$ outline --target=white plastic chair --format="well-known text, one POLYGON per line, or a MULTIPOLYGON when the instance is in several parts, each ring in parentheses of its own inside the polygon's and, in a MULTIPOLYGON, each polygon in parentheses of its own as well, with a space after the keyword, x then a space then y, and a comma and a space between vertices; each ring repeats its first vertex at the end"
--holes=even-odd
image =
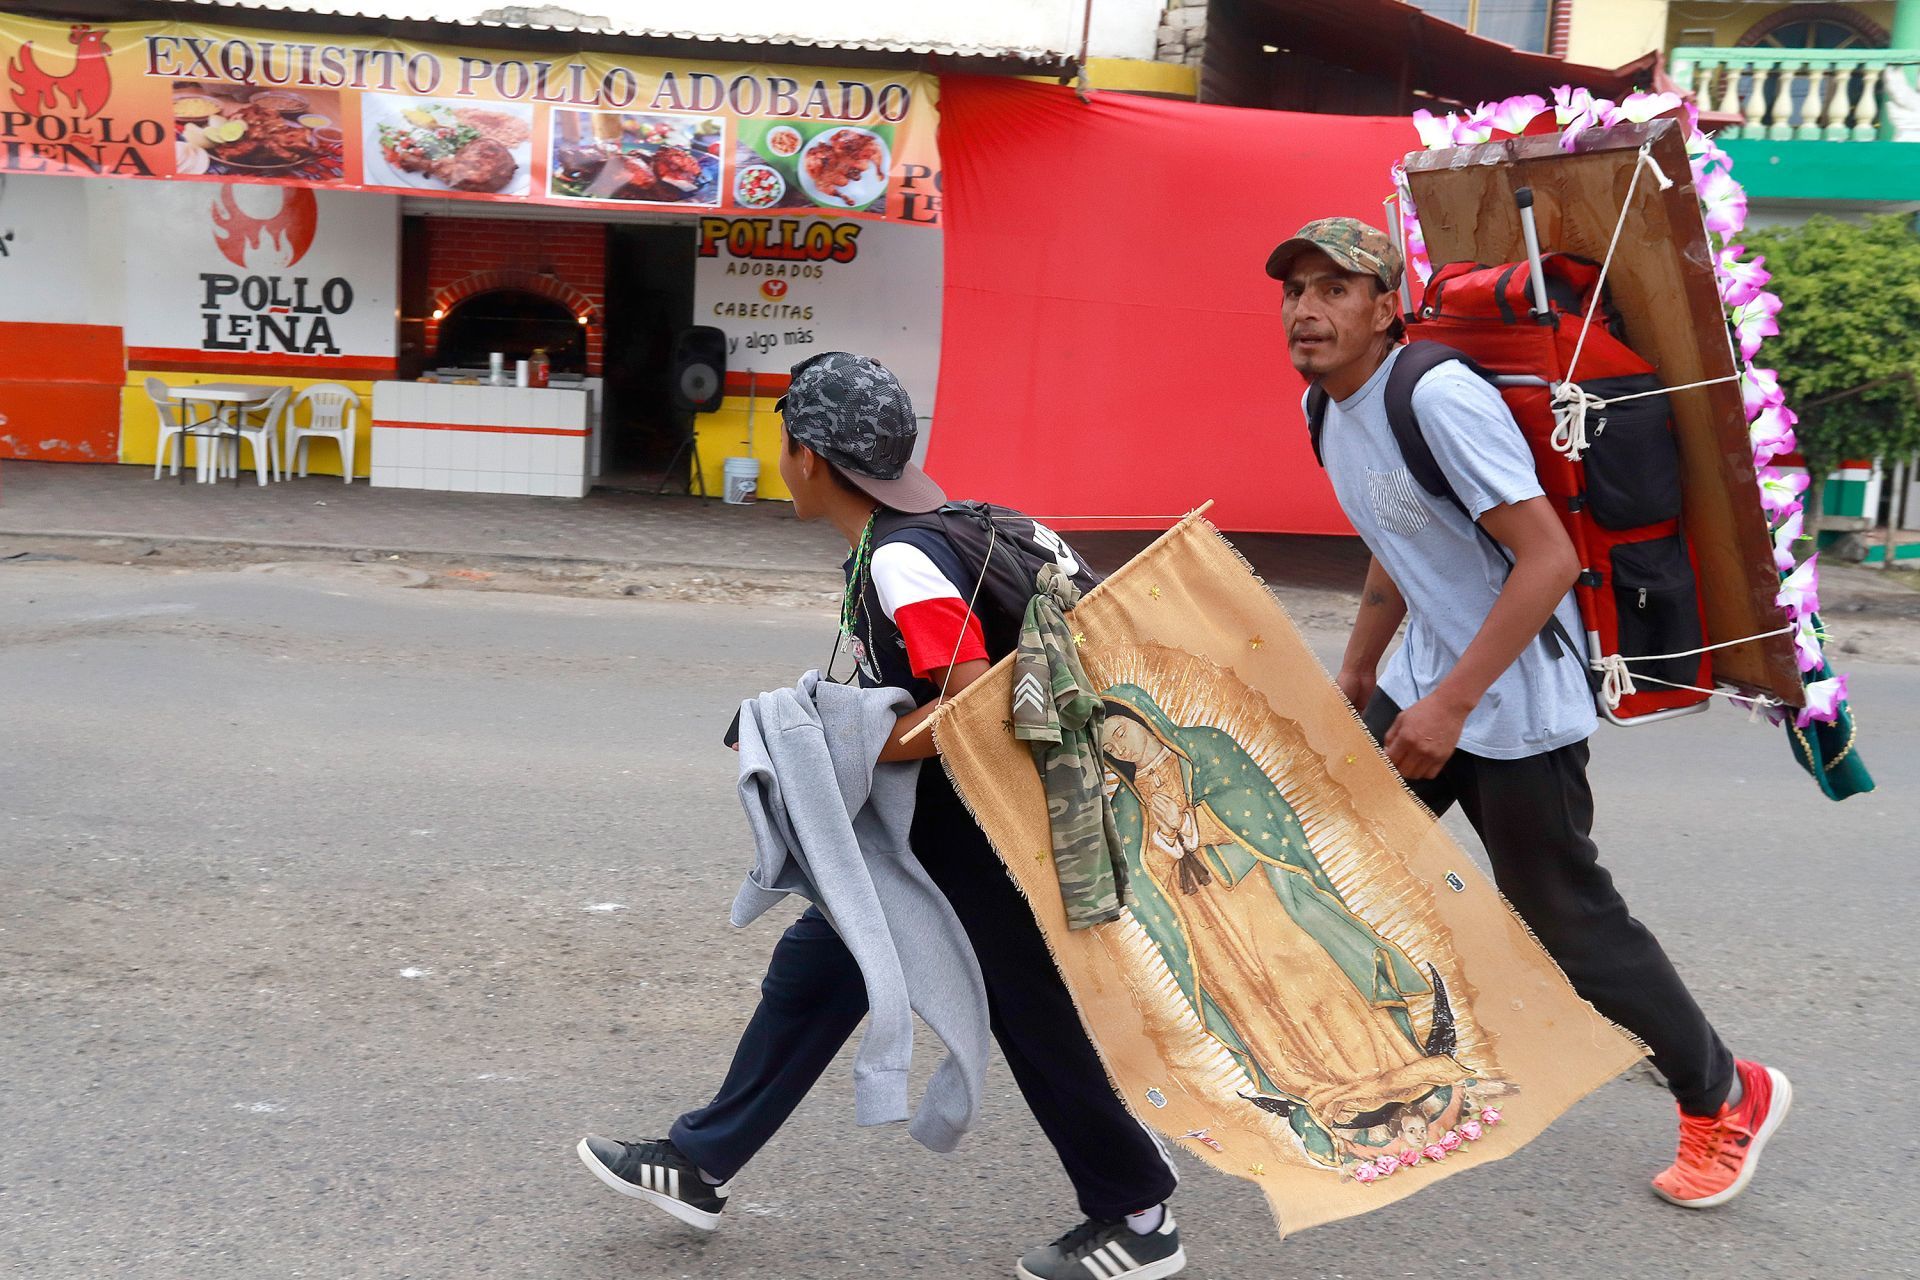
POLYGON ((255 408, 236 406, 237 411, 230 420, 230 432, 220 440, 224 458, 223 474, 237 477, 240 469, 240 446, 243 442, 253 447, 258 484, 262 486, 282 474, 279 440, 281 421, 293 393, 291 387, 280 387, 272 397, 255 408), (261 415, 257 422, 254 418, 255 412, 261 415))
POLYGON ((161 379, 149 376, 145 380, 145 388, 155 407, 158 423, 158 430, 154 478, 161 478, 164 466, 169 468, 167 473, 176 476, 180 473, 178 461, 168 461, 169 447, 174 438, 187 428, 186 415, 189 407, 173 398, 170 387, 161 379))
POLYGON ((360 397, 348 388, 334 382, 310 385, 299 393, 286 413, 285 474, 290 474, 297 458, 299 476, 307 475, 307 446, 312 438, 333 439, 340 450, 344 482, 351 483, 354 467, 354 436, 360 397), (302 406, 309 407, 309 421, 307 426, 299 425, 299 412, 302 406))

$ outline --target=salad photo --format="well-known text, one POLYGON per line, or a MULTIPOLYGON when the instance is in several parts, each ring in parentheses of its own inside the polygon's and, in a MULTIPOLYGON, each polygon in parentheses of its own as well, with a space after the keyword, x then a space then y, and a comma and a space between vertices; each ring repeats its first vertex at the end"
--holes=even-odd
POLYGON ((365 98, 365 181, 370 185, 485 194, 526 195, 530 189, 532 108, 505 103, 469 103, 370 95, 365 98))

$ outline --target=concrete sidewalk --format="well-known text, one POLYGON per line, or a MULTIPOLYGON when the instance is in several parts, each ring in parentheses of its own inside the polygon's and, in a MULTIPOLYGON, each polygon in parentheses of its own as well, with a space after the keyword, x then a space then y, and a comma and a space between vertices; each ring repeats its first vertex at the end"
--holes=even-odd
MULTIPOLYGON (((611 594, 665 593, 682 599, 723 599, 742 590, 795 592, 814 601, 837 593, 846 545, 829 525, 800 523, 784 501, 730 507, 714 500, 597 491, 582 500, 376 488, 327 476, 260 486, 249 477, 212 486, 154 478, 144 467, 0 461, 0 557, 26 539, 129 539, 167 550, 166 561, 213 557, 227 562, 284 559, 419 557, 439 561, 438 569, 499 570, 503 589, 536 573, 611 594)), ((1821 563, 1821 593, 1836 652, 1904 662, 1920 659, 1920 575, 1860 568, 1828 560, 1821 563)), ((1292 608, 1325 623, 1349 623, 1368 556, 1358 538, 1232 533, 1233 545, 1292 608)), ((1156 537, 1159 531, 1078 531, 1071 540, 1097 569, 1110 573, 1156 537)))
MULTIPOLYGON (((452 557, 474 562, 532 560, 647 568, 711 568, 766 576, 832 574, 846 553, 845 544, 827 524, 800 524, 783 501, 731 507, 711 500, 596 491, 584 500, 390 489, 318 477, 259 486, 250 476, 212 486, 154 478, 145 467, 0 461, 0 537, 124 537, 157 544, 204 543, 251 547, 452 557)), ((1366 553, 1355 538, 1235 535, 1235 543, 1263 577, 1277 586, 1356 593, 1364 575, 1366 553)), ((1119 567, 1159 531, 1080 532, 1072 540, 1103 572, 1119 567)))
POLYGON ((599 492, 584 500, 375 488, 361 480, 347 485, 335 477, 315 477, 259 486, 249 474, 238 484, 181 484, 171 477, 156 481, 145 467, 0 461, 0 536, 127 536, 155 542, 208 542, 270 547, 429 554, 481 559, 516 558, 805 572, 831 568, 845 553, 844 544, 825 526, 801 525, 786 504, 768 503, 737 507, 696 499, 599 492))

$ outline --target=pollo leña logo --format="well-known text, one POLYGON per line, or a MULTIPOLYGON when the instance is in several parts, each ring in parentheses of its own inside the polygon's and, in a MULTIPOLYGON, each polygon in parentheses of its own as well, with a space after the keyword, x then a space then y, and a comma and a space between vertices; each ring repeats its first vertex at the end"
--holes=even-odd
MULTIPOLYGON (((222 253, 237 266, 247 270, 283 269, 297 265, 312 245, 318 226, 318 202, 312 191, 304 188, 279 188, 280 207, 271 217, 261 218, 250 215, 241 208, 233 187, 224 187, 212 208, 213 236, 222 253)), ((276 195, 274 189, 253 189, 248 195, 270 200, 276 195)))
POLYGON ((114 91, 106 31, 82 23, 71 27, 68 38, 75 47, 71 66, 64 69, 49 67, 49 50, 26 40, 7 66, 14 110, 0 112, 0 168, 16 172, 83 173, 152 177, 154 172, 143 149, 161 146, 169 137, 166 123, 151 119, 123 120, 104 114, 114 91))
POLYGON ((310 189, 227 184, 209 204, 212 240, 221 253, 244 273, 202 272, 203 350, 340 355, 332 329, 332 321, 353 307, 353 285, 341 276, 320 281, 308 276, 285 274, 305 257, 315 241, 319 220, 318 199, 310 189))

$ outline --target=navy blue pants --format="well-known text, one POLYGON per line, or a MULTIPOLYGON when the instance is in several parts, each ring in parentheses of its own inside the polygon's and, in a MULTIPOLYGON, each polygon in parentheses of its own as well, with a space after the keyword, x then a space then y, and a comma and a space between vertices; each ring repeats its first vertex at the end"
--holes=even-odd
MULTIPOLYGON (((1025 903, 980 829, 958 800, 937 763, 924 767, 912 835, 914 852, 952 904, 974 945, 989 997, 992 1031, 1033 1115, 1054 1147, 1088 1217, 1110 1219, 1152 1207, 1170 1197, 1177 1179, 1155 1139, 1130 1115, 1115 1094, 1025 903)), ((709 1175, 729 1180, 769 1141, 845 1045, 868 1011, 864 982, 854 959, 826 919, 810 907, 776 944, 762 987, 762 1001, 745 1030, 719 1094, 711 1103, 676 1120, 670 1135, 675 1145, 709 1175)))
MULTIPOLYGON (((1646 1044, 1682 1110, 1699 1115, 1715 1115, 1730 1093, 1735 1062, 1654 936, 1631 912, 1602 865, 1590 834, 1595 808, 1587 774, 1589 744, 1584 741, 1520 760, 1494 760, 1457 750, 1435 779, 1407 780, 1409 789, 1438 816, 1457 803, 1486 848, 1498 888, 1559 965, 1578 994, 1646 1044)), ((1384 694, 1376 693, 1363 718, 1377 740, 1382 740, 1401 709, 1384 694)))

